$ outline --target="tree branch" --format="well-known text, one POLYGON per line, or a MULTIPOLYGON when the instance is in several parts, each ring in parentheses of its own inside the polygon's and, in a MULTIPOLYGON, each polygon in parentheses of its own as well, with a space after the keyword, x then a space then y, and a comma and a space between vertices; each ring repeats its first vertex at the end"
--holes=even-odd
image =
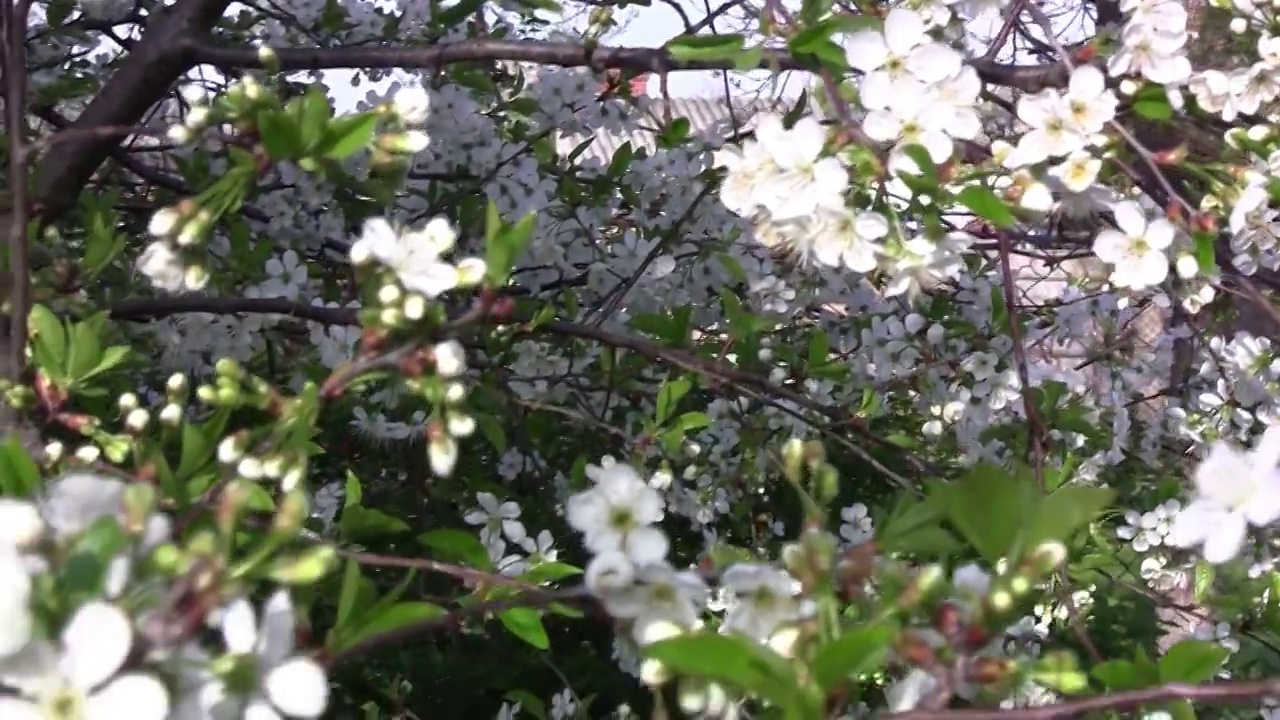
POLYGON ((1237 704, 1256 701, 1267 696, 1280 695, 1280 680, 1226 682, 1203 685, 1172 684, 1151 688, 1120 692, 1060 704, 1011 710, 991 709, 966 709, 910 712, 894 715, 896 720, 1055 720, 1078 717, 1095 712, 1133 709, 1140 706, 1180 700, 1199 701, 1213 701, 1237 704))
MULTIPOLYGON (((402 68, 436 69, 451 64, 470 62, 516 61, 564 67, 590 67, 598 70, 621 69, 662 74, 675 71, 736 69, 736 63, 732 59, 707 61, 679 61, 663 48, 596 46, 578 43, 513 40, 476 39, 422 47, 382 47, 350 46, 326 48, 283 48, 275 50, 281 69, 289 71, 307 71, 347 68, 387 69, 402 68)), ((1061 65, 1007 65, 980 59, 968 60, 985 83, 1012 87, 1028 92, 1067 85, 1068 73, 1061 65)), ((256 47, 218 47, 198 38, 187 38, 186 47, 194 61, 223 67, 260 68, 264 66, 256 47)), ((764 51, 758 69, 804 70, 809 68, 785 52, 764 51)))
POLYGON ((229 4, 231 0, 180 0, 174 6, 157 10, 148 23, 143 35, 91 103, 69 128, 77 132, 76 139, 54 145, 43 157, 38 169, 34 208, 44 223, 54 222, 75 204, 81 190, 118 143, 117 138, 95 135, 92 128, 135 125, 150 108, 167 94, 171 86, 194 64, 190 49, 192 40, 205 37, 229 4))

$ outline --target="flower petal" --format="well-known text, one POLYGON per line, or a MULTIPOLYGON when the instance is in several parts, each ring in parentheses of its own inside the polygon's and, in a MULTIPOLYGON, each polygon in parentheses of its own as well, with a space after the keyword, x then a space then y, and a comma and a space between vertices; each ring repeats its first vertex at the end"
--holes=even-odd
POLYGON ((290 596, 287 590, 279 590, 270 597, 263 609, 260 633, 258 640, 257 654, 268 667, 276 665, 291 654, 295 646, 295 617, 290 596))
POLYGON ((13 697, 0 697, 0 716, 8 720, 45 720, 45 716, 41 709, 29 702, 13 697))
POLYGON ((316 662, 307 658, 297 657, 282 663, 270 672, 265 680, 264 688, 268 697, 275 706, 287 715, 298 718, 317 718, 323 713, 327 705, 329 690, 328 681, 323 670, 316 662))
POLYGON ((130 620, 124 612, 110 603, 98 601, 92 601, 80 607, 65 627, 62 634, 63 653, 62 670, 75 686, 87 690, 98 686, 115 674, 123 665, 132 648, 133 632, 130 620))
POLYGON ((133 720, 165 720, 169 713, 170 703, 168 692, 163 684, 154 677, 146 674, 134 673, 120 676, 87 699, 85 707, 85 720, 117 720, 124 717, 133 720))
POLYGON ((224 611, 221 623, 223 639, 228 651, 234 654, 248 654, 254 652, 254 648, 257 641, 257 620, 252 605, 246 600, 241 598, 232 602, 224 611))

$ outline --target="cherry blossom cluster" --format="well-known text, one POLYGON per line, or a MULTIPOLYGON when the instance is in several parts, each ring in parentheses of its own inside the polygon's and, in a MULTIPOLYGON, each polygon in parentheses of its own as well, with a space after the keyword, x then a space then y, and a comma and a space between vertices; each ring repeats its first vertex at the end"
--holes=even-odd
POLYGON ((0 715, 16 718, 43 718, 56 711, 88 717, 133 717, 152 720, 254 715, 265 717, 318 718, 325 710, 330 692, 324 669, 314 660, 297 652, 294 643, 295 618, 288 590, 277 590, 263 605, 261 621, 247 597, 224 598, 206 619, 221 638, 210 645, 193 638, 173 639, 164 629, 175 621, 162 593, 139 591, 158 580, 155 567, 178 563, 185 552, 174 544, 170 517, 154 511, 156 496, 152 488, 97 474, 77 472, 50 481, 36 501, 0 500, 0 577, 6 590, 0 605, 0 680, 10 692, 0 696, 0 715), (118 536, 118 548, 88 585, 54 590, 54 578, 66 578, 68 551, 85 547, 86 537, 118 536), (50 592, 73 592, 74 606, 51 602, 50 592))

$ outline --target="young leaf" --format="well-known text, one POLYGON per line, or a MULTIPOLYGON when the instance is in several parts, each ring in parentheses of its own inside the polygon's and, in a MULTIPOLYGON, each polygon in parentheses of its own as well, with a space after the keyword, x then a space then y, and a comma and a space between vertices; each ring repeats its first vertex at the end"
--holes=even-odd
POLYGON ((442 560, 459 563, 479 569, 490 569, 491 563, 487 550, 477 537, 469 532, 448 528, 430 531, 418 536, 418 541, 433 551, 442 560))
POLYGON ((653 643, 642 648, 643 655, 658 661, 673 674, 700 677, 742 691, 753 693, 784 711, 797 706, 799 692, 796 681, 785 660, 766 647, 736 635, 725 635, 704 632, 687 634, 653 643))
POLYGON ((973 185, 963 189, 956 197, 957 201, 969 208, 976 215, 989 221, 997 227, 1002 228, 1010 227, 1016 223, 1016 218, 1010 210, 1005 202, 996 196, 993 191, 984 186, 973 185))
POLYGON ((343 160, 369 146, 373 141, 377 127, 378 117, 372 113, 362 113, 338 118, 331 122, 326 130, 325 137, 318 150, 325 158, 333 160, 343 160))
POLYGON ((1214 678, 1230 655, 1230 651, 1216 642, 1192 639, 1180 642, 1172 647, 1158 662, 1160 681, 1166 683, 1199 683, 1206 682, 1214 678))
POLYGON ((722 35, 682 35, 670 41, 666 47, 672 58, 678 61, 713 60, 732 58, 743 49, 745 38, 739 34, 724 34, 722 35))
POLYGON ((532 608, 516 607, 502 612, 499 616, 503 624, 515 635, 537 649, 546 651, 549 647, 549 639, 543 626, 540 613, 532 608))
POLYGON ((896 628, 885 624, 873 624, 851 629, 834 641, 820 648, 811 666, 814 678, 820 686, 829 691, 834 690, 851 677, 873 672, 881 668, 888 657, 891 643, 897 632, 896 628))

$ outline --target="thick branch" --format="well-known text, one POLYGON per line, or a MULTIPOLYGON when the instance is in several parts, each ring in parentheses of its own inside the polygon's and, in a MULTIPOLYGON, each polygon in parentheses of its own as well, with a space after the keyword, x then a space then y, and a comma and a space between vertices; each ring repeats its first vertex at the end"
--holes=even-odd
POLYGON ((1095 712, 1125 710, 1179 700, 1208 701, 1237 704, 1255 702, 1264 697, 1280 694, 1280 681, 1274 680, 1227 682, 1204 685, 1171 684, 1153 688, 1121 692, 1053 705, 1013 710, 989 709, 976 709, 925 711, 911 712, 895 715, 899 720, 1054 720, 1079 717, 1095 712))
MULTIPOLYGON (((433 69, 452 64, 470 62, 516 61, 564 67, 589 67, 597 69, 622 69, 660 74, 684 70, 724 70, 737 68, 733 60, 679 61, 663 48, 592 46, 578 43, 511 40, 476 39, 424 47, 380 47, 354 46, 327 48, 294 48, 276 49, 281 68, 290 72, 346 68, 410 68, 433 69)), ((986 60, 975 59, 969 61, 985 82, 1032 92, 1051 86, 1065 86, 1068 74, 1062 65, 1005 65, 986 60)), ((187 48, 195 61, 223 67, 260 68, 264 65, 255 47, 219 47, 195 38, 187 40, 187 48)), ((757 67, 761 69, 804 70, 805 66, 786 52, 770 51, 764 53, 757 67)))
MULTIPOLYGON (((172 86, 193 64, 188 45, 190 39, 204 37, 230 4, 230 0, 181 0, 167 9, 158 9, 148 23, 144 34, 95 98, 70 127, 73 131, 109 126, 134 126, 152 106, 163 98, 172 86)), ((56 144, 45 153, 38 169, 35 197, 36 209, 44 223, 53 222, 74 205, 82 188, 118 143, 118 138, 104 137, 86 132, 72 140, 56 144)))
POLYGON ((175 295, 161 298, 136 299, 123 301, 112 305, 108 311, 111 318, 124 321, 143 321, 160 319, 171 315, 187 313, 236 314, 278 314, 328 325, 359 325, 357 311, 353 309, 316 306, 296 302, 283 298, 257 298, 211 297, 196 295, 175 295))

